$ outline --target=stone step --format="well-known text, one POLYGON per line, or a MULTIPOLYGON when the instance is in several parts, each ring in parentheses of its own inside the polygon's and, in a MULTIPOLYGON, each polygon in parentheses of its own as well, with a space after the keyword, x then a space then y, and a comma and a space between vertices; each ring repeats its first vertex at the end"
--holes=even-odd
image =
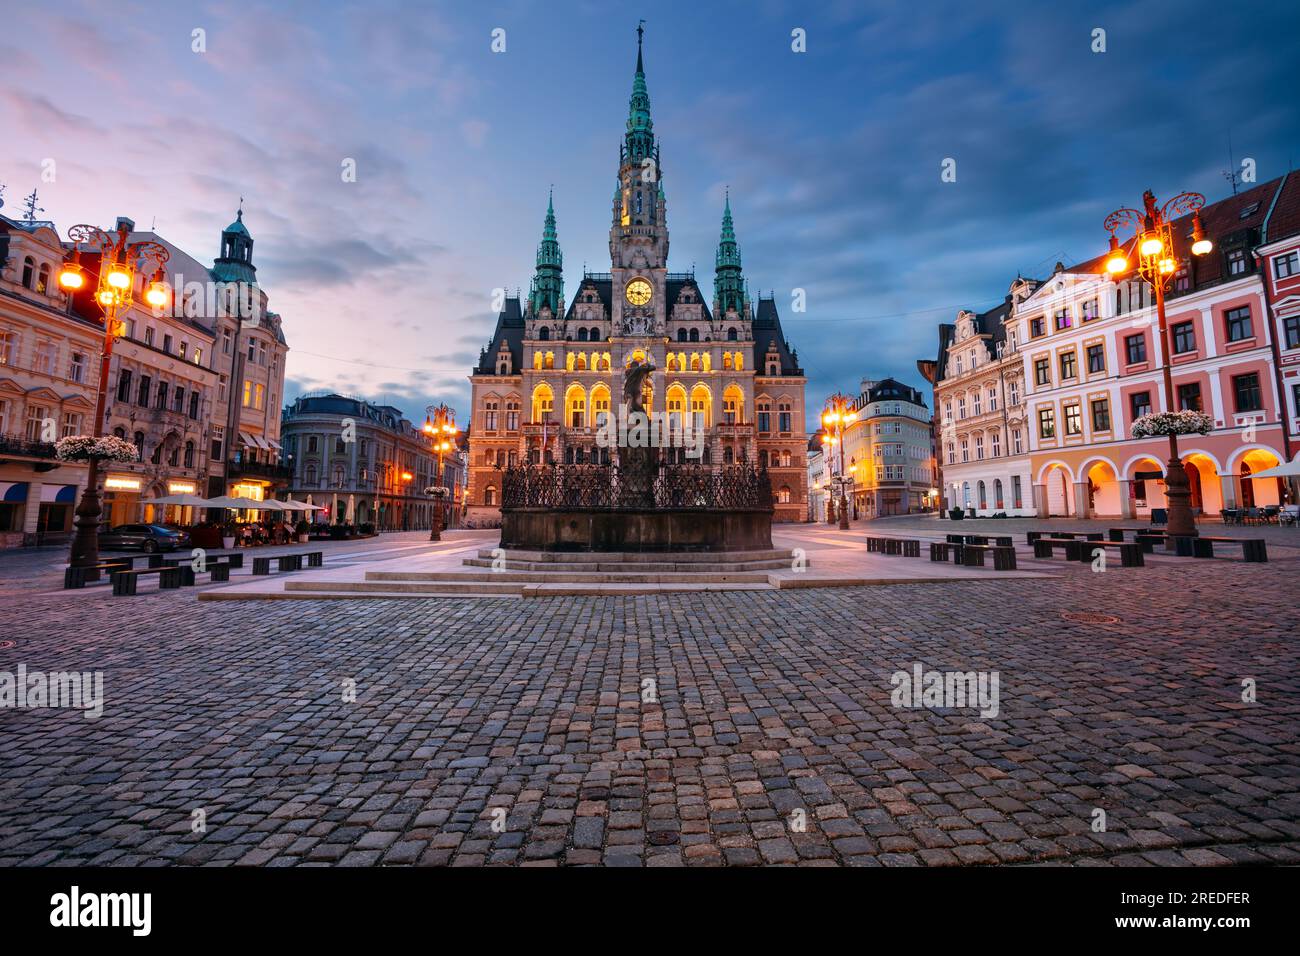
MULTIPOLYGON (((504 571, 548 573, 556 572, 645 573, 728 573, 790 570, 794 561, 789 559, 743 561, 725 561, 712 563, 663 561, 651 562, 585 562, 570 564, 505 559, 504 571)), ((466 558, 462 563, 468 567, 492 568, 495 562, 491 559, 477 558, 466 558)), ((805 558, 804 567, 810 566, 805 558)))
POLYGON ((376 592, 408 593, 475 594, 490 594, 500 596, 520 595, 526 585, 518 582, 475 581, 455 582, 405 581, 335 581, 287 580, 284 586, 285 592, 355 592, 359 593, 376 592))
POLYGON ((715 591, 768 591, 777 589, 765 582, 731 583, 708 582, 667 584, 657 583, 531 583, 496 584, 492 582, 451 583, 444 581, 413 582, 405 581, 368 581, 358 582, 336 581, 286 581, 284 591, 231 595, 228 599, 266 600, 306 598, 480 597, 491 598, 582 596, 620 596, 715 591))
MULTIPOLYGON (((633 552, 552 552, 506 549, 503 553, 504 560, 567 565, 592 563, 607 564, 617 563, 622 564, 665 563, 679 564, 716 563, 750 563, 758 561, 776 561, 788 565, 795 556, 790 549, 772 549, 724 552, 680 551, 657 552, 653 551, 633 552)), ((499 549, 480 549, 476 557, 480 560, 492 560, 499 549)))
POLYGON ((399 571, 371 571, 366 573, 365 580, 376 582, 482 582, 536 584, 653 584, 770 583, 767 571, 730 572, 698 571, 685 572, 621 571, 564 571, 560 570, 530 571, 500 571, 474 570, 470 571, 413 572, 399 571))

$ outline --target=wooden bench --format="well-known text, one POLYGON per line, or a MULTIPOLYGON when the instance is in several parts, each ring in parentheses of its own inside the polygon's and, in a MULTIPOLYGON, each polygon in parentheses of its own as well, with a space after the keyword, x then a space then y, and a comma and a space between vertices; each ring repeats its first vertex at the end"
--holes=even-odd
POLYGON ((1040 537, 1034 541, 1034 558, 1049 558, 1053 557, 1055 549, 1059 547, 1063 549, 1067 560, 1079 560, 1085 542, 1072 538, 1040 537))
POLYGON ((159 574, 159 589, 177 589, 181 587, 182 575, 178 567, 163 566, 138 569, 121 569, 111 574, 114 596, 137 595, 137 584, 140 577, 153 574, 159 574))
POLYGON ((1077 559, 1083 563, 1090 563, 1095 556, 1097 549, 1118 548, 1122 567, 1137 567, 1144 566, 1143 550, 1137 542, 1093 541, 1081 542, 1080 554, 1077 559))
POLYGON ((946 562, 950 557, 950 550, 955 545, 949 540, 948 542, 931 542, 929 546, 930 561, 942 561, 946 562))
POLYGON ((985 554, 992 554, 994 562, 994 570, 1016 570, 1015 548, 996 545, 965 543, 961 545, 954 545, 954 562, 969 567, 985 567, 985 554))
POLYGON ((307 552, 303 555, 306 559, 307 567, 323 567, 323 561, 324 551, 315 551, 313 552, 307 552))
POLYGON ((1199 558, 1212 558, 1214 554, 1214 544, 1224 544, 1241 545, 1243 552, 1243 558, 1246 562, 1257 563, 1263 563, 1268 562, 1265 539, 1254 539, 1218 536, 1201 536, 1189 539, 1193 544, 1193 556, 1199 558))
MULTIPOLYGON (((916 540, 879 537, 867 537, 868 551, 890 555, 900 555, 908 557, 920 557, 920 541, 916 540)), ((317 560, 314 564, 310 562, 311 557, 323 558, 323 551, 307 555, 309 562, 309 566, 321 566, 321 561, 317 560)))
POLYGON ((118 570, 129 570, 131 566, 131 559, 110 559, 95 565, 82 567, 70 566, 65 569, 63 589, 75 589, 84 588, 88 580, 98 580, 101 572, 111 573, 118 570))
POLYGON ((201 569, 194 569, 191 558, 170 558, 165 560, 164 564, 170 567, 176 567, 180 572, 182 586, 194 586, 196 583, 195 574, 209 572, 211 581, 229 581, 230 570, 233 565, 227 560, 209 560, 205 554, 205 566, 201 569))

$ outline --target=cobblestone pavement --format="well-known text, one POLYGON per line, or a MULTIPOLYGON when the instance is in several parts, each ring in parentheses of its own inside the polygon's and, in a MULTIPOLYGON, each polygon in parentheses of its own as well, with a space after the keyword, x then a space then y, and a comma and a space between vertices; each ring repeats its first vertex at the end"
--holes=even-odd
POLYGON ((340 601, 309 605, 198 603, 188 590, 120 599, 34 590, 0 595, 0 670, 103 670, 106 707, 97 721, 70 710, 0 710, 0 864, 247 864, 965 865, 1030 863, 1172 865, 1300 863, 1300 621, 1295 608, 1300 551, 1271 552, 1271 563, 1165 561, 1098 574, 1062 561, 1059 578, 821 590, 583 599, 340 601), (889 676, 918 662, 927 669, 999 672, 999 714, 983 720, 976 709, 894 709, 889 676), (1113 623, 1064 620, 1077 613, 1114 616, 1113 623), (1256 703, 1242 701, 1244 679, 1255 681, 1256 703))

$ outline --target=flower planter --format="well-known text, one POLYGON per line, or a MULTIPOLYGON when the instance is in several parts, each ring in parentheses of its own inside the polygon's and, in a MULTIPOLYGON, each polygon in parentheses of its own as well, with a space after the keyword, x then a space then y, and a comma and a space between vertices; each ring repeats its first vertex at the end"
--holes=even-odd
POLYGON ((223 549, 229 550, 234 548, 235 542, 235 536, 226 536, 222 535, 222 543, 223 549))
POLYGON ((310 534, 300 534, 296 536, 299 544, 307 544, 310 539, 310 534))

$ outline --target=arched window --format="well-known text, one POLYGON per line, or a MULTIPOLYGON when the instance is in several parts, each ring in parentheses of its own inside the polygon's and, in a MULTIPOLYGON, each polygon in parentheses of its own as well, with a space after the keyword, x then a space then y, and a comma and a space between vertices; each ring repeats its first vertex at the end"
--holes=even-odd
POLYGON ((22 275, 22 286, 29 289, 33 288, 33 284, 35 269, 35 262, 33 258, 29 256, 24 259, 22 275))
POLYGON ((979 508, 983 509, 987 508, 986 489, 985 482, 981 479, 977 484, 979 508))
POLYGON ((731 370, 733 367, 732 353, 725 351, 723 359, 723 370, 731 370))
POLYGON ((598 383, 591 389, 591 407, 590 411, 592 427, 600 428, 604 420, 610 414, 610 392, 607 386, 602 383, 598 383))
POLYGON ((701 370, 701 360, 698 353, 692 353, 690 360, 690 371, 697 372, 701 370))
POLYGON ((729 327, 727 334, 727 339, 730 341, 738 341, 738 330, 734 327, 729 327))
POLYGON ((1000 479, 995 479, 994 484, 995 507, 998 509, 1004 509, 1003 486, 1000 479))
POLYGON ((191 468, 194 466, 194 456, 195 446, 193 441, 186 441, 184 448, 184 467, 191 468))
POLYGON ((723 453, 723 465, 730 465, 734 463, 734 453, 731 446, 725 446, 723 453))
POLYGON ((554 369, 554 353, 549 351, 545 353, 545 360, 544 367, 547 369, 554 369))
POLYGON ((544 326, 539 329, 538 338, 541 340, 546 341, 550 339, 550 331, 548 327, 544 326))
POLYGON ((679 384, 674 383, 666 392, 666 410, 668 414, 669 430, 675 434, 681 432, 683 417, 686 410, 687 397, 685 389, 679 384))
POLYGON ((566 392, 565 401, 565 423, 571 428, 583 428, 586 416, 586 396, 581 386, 576 384, 570 386, 566 392))
POLYGON ((576 369, 579 371, 586 371, 588 367, 587 359, 585 354, 579 353, 576 360, 576 369))
POLYGON ((778 494, 778 502, 782 504, 790 504, 792 495, 791 490, 788 486, 782 486, 778 494))
POLYGON ((137 449, 137 462, 143 462, 144 442, 145 437, 143 431, 136 431, 133 436, 133 442, 137 449))
POLYGON ((553 409, 553 393, 550 387, 544 383, 535 387, 532 397, 532 421, 538 423, 551 420, 553 409))
POLYGON ((39 270, 36 291, 43 294, 48 292, 49 288, 50 269, 48 263, 42 263, 39 270))
POLYGON ((724 421, 730 424, 740 424, 744 422, 743 410, 744 396, 742 390, 735 385, 731 385, 724 392, 723 410, 724 414, 724 421))
POLYGON ((679 328, 677 334, 677 341, 682 342, 688 341, 688 334, 686 328, 679 328))
POLYGON ((689 341, 694 342, 699 342, 699 332, 697 328, 692 328, 689 332, 689 341))
POLYGON ((496 488, 490 485, 484 490, 483 500, 484 506, 496 506, 496 488))
POLYGON ((584 341, 584 342, 588 340, 588 330, 584 327, 578 328, 577 337, 577 341, 584 341))
POLYGON ((334 487, 341 488, 344 484, 345 469, 342 463, 334 465, 332 471, 332 483, 334 487))
POLYGON ((304 478, 304 483, 308 486, 315 486, 317 482, 317 467, 315 463, 310 463, 305 467, 304 478))
POLYGON ((743 356, 743 352, 736 352, 734 355, 734 368, 738 371, 743 370, 744 366, 743 356))
POLYGON ((666 356, 666 371, 671 372, 676 371, 676 359, 674 353, 668 352, 666 356))
POLYGON ((702 385, 697 385, 691 392, 691 403, 692 425, 696 428, 706 428, 711 426, 711 403, 708 389, 702 385))

